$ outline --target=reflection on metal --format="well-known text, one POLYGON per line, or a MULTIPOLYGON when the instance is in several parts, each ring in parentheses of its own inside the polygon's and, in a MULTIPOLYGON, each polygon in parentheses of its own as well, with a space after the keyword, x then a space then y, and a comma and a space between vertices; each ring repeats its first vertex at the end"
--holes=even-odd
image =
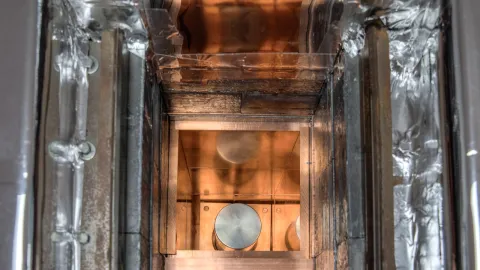
POLYGON ((220 133, 217 137, 217 150, 221 157, 227 161, 236 164, 240 164, 244 163, 257 155, 259 151, 260 141, 260 135, 256 132, 228 131, 220 133))
POLYGON ((235 0, 205 0, 183 1, 175 0, 171 2, 181 2, 180 13, 176 23, 185 39, 182 50, 183 53, 227 53, 260 51, 265 52, 277 51, 284 52, 294 52, 299 50, 299 34, 300 22, 299 18, 303 0, 245 0, 240 3, 235 0), (213 32, 212 29, 219 29, 213 32))
POLYGON ((297 237, 300 239, 300 216, 298 216, 295 222, 295 229, 297 237))
POLYGON ((480 152, 480 109, 478 105, 480 101, 480 33, 478 27, 478 12, 480 8, 480 1, 472 0, 455 1, 449 1, 452 5, 448 7, 452 15, 451 32, 449 36, 451 43, 449 47, 453 59, 448 63, 446 73, 454 77, 451 81, 454 85, 449 97, 451 108, 453 131, 453 154, 455 182, 455 194, 457 226, 457 242, 459 243, 456 255, 458 259, 457 269, 479 269, 480 265, 480 228, 479 224, 480 208, 479 201, 480 192, 479 188, 480 172, 480 156, 476 153, 480 152))
POLYGON ((261 232, 262 226, 260 218, 255 210, 249 206, 244 204, 230 204, 222 209, 217 216, 215 223, 215 233, 219 241, 220 241, 227 246, 234 249, 244 249, 254 244, 257 240, 261 232))

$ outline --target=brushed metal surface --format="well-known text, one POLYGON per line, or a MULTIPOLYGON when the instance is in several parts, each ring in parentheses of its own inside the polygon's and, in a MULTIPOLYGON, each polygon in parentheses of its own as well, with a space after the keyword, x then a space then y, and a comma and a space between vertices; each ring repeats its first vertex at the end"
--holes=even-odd
POLYGON ((297 237, 300 239, 301 235, 300 234, 301 229, 300 224, 300 216, 298 216, 295 222, 295 229, 297 237))
POLYGON ((215 221, 215 232, 218 239, 225 245, 234 249, 242 249, 250 246, 254 244, 260 235, 262 225, 260 219, 260 218, 254 209, 247 205, 246 204, 235 204, 231 204, 223 208, 218 215, 215 221))

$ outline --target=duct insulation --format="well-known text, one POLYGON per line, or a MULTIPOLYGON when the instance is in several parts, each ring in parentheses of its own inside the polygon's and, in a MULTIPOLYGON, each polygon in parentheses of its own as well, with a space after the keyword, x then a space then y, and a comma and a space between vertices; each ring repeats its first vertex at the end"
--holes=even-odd
POLYGON ((400 181, 394 188, 395 261, 397 269, 445 269, 443 215, 442 155, 442 147, 440 134, 439 105, 439 87, 437 70, 439 33, 440 1, 394 1, 390 4, 388 14, 381 19, 388 28, 390 43, 391 90, 392 118, 392 147, 394 176, 399 177, 400 181))
MULTIPOLYGON (((345 73, 347 78, 351 77, 351 73, 356 74, 350 59, 355 59, 364 45, 365 33, 363 27, 370 21, 379 19, 388 30, 391 77, 392 137, 393 172, 395 177, 394 190, 395 261, 397 269, 446 269, 449 264, 445 251, 446 247, 445 230, 443 221, 446 184, 442 182, 443 165, 442 156, 442 144, 440 130, 438 59, 441 2, 437 0, 392 0, 387 6, 381 7, 381 12, 374 16, 361 16, 374 9, 364 6, 359 6, 344 28, 342 38, 346 59, 345 73)), ((356 83, 356 79, 346 80, 347 88, 349 83, 356 83)))
POLYGON ((48 142, 48 152, 53 161, 54 167, 54 195, 52 201, 54 208, 54 220, 53 231, 48 230, 53 243, 54 257, 53 262, 47 263, 51 269, 81 269, 82 244, 86 244, 93 233, 81 231, 82 226, 85 162, 93 158, 95 154, 95 145, 88 141, 87 132, 87 119, 93 115, 87 115, 88 107, 89 85, 88 74, 94 73, 98 66, 98 61, 89 55, 89 47, 92 42, 101 42, 102 31, 113 29, 122 29, 125 37, 127 46, 131 53, 140 54, 145 52, 147 41, 145 29, 139 11, 135 3, 128 1, 119 1, 106 3, 92 3, 84 1, 55 0, 50 3, 53 14, 51 25, 53 30, 52 39, 58 41, 60 49, 54 64, 55 70, 59 72, 59 87, 58 102, 59 106, 58 131, 56 140, 48 142))

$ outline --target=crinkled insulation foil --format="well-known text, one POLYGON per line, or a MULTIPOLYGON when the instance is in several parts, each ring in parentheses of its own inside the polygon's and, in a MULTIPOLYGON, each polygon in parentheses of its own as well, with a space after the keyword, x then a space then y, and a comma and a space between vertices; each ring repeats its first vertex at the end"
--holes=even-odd
MULTIPOLYGON (((388 30, 390 51, 392 122, 392 137, 393 171, 397 181, 394 190, 395 260, 397 269, 445 269, 443 218, 443 186, 441 182, 442 166, 442 147, 440 139, 437 61, 438 57, 439 23, 441 2, 437 0, 391 0, 385 8, 385 14, 379 17, 388 30)), ((357 57, 364 44, 364 32, 361 28, 362 22, 347 18, 348 22, 344 28, 342 38, 345 54, 350 57, 357 57)), ((356 14, 361 14, 366 7, 359 7, 356 14)), ((346 65, 346 74, 353 71, 346 65)), ((367 18, 364 24, 372 18, 367 18)), ((354 84, 357 80, 351 80, 354 84)))
POLYGON ((57 141, 49 142, 49 154, 55 162, 55 221, 54 231, 51 235, 54 246, 54 260, 52 268, 59 269, 80 269, 81 249, 80 245, 85 243, 85 232, 81 232, 84 173, 84 162, 94 154, 94 146, 87 142, 86 126, 87 118, 89 84, 88 79, 88 72, 93 69, 95 61, 89 57, 89 43, 94 42, 100 42, 102 31, 108 29, 122 29, 129 49, 134 53, 146 48, 146 35, 138 8, 130 1, 91 1, 55 0, 50 3, 54 15, 52 23, 53 33, 52 39, 60 41, 60 52, 55 58, 55 68, 59 73, 60 80, 58 100, 59 104, 58 135, 57 141), (74 97, 75 105, 71 106, 72 97, 74 97), (70 132, 74 125, 74 133, 70 132))
POLYGON ((442 168, 442 154, 439 130, 439 112, 437 63, 440 8, 440 1, 425 0, 403 1, 391 1, 387 15, 381 19, 388 28, 390 47, 391 86, 393 162, 394 176, 401 178, 401 183, 394 187, 395 260, 397 269, 444 269, 443 241, 442 188, 441 180, 442 168))

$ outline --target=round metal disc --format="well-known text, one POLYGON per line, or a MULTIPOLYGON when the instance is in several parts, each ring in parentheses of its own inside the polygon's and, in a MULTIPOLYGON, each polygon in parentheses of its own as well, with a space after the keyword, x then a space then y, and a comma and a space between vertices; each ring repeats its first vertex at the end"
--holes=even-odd
POLYGON ((298 216, 296 220, 295 225, 296 233, 299 239, 300 239, 300 216, 298 216))
POLYGON ((218 239, 225 245, 233 249, 243 249, 250 246, 256 242, 261 232, 261 221, 256 211, 248 205, 236 203, 238 204, 231 204, 223 208, 216 217, 215 224, 215 232, 218 239))
POLYGON ((217 150, 220 156, 227 161, 236 164, 241 164, 247 161, 257 155, 260 143, 260 135, 256 132, 228 131, 220 133, 217 137, 217 150))

